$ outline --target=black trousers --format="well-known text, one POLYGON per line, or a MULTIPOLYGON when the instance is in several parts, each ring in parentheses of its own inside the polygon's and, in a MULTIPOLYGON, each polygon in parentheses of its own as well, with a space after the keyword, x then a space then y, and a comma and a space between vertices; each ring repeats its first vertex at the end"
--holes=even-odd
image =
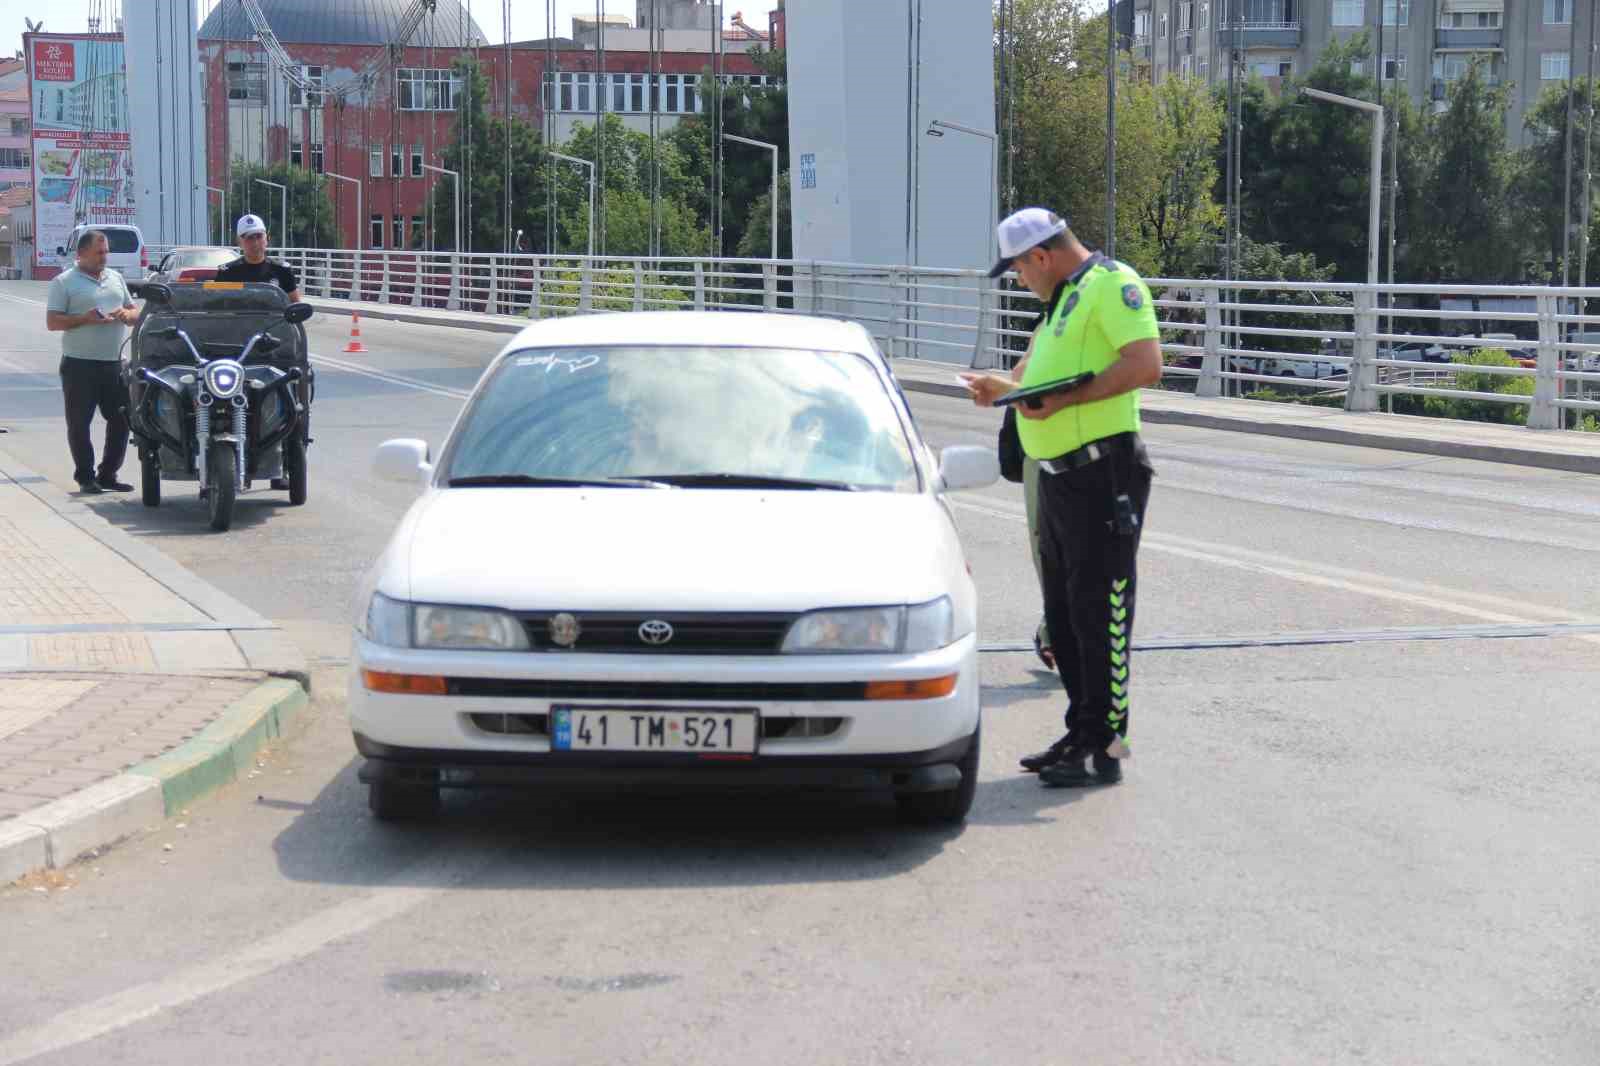
POLYGON ((126 455, 129 436, 129 426, 125 411, 128 401, 126 389, 122 379, 120 360, 105 361, 63 357, 60 366, 68 441, 75 467, 74 478, 80 483, 93 479, 110 480, 119 472, 126 455), (105 422, 104 450, 98 470, 90 430, 97 408, 105 422))
POLYGON ((1039 479, 1040 552, 1045 615, 1057 668, 1069 699, 1065 724, 1071 741, 1100 750, 1127 733, 1131 699, 1131 646, 1137 591, 1137 555, 1153 473, 1145 450, 1124 437, 1110 455, 1079 469, 1054 475, 1041 471, 1039 479), (1140 522, 1132 535, 1119 534, 1114 527, 1114 500, 1119 493, 1126 493, 1140 522))

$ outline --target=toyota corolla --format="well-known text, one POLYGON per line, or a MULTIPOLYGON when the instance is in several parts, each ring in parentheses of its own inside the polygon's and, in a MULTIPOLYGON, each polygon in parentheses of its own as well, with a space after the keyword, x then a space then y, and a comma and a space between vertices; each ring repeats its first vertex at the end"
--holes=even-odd
POLYGON ((975 593, 945 493, 992 484, 999 472, 992 448, 951 447, 935 458, 871 336, 856 323, 763 314, 667 313, 584 316, 530 325, 505 347, 481 378, 436 457, 422 440, 388 441, 376 455, 379 476, 418 484, 420 493, 362 584, 356 611, 349 712, 372 810, 381 819, 417 817, 437 809, 441 788, 485 786, 628 789, 837 789, 893 792, 903 817, 918 822, 960 822, 972 803, 980 746, 975 593))

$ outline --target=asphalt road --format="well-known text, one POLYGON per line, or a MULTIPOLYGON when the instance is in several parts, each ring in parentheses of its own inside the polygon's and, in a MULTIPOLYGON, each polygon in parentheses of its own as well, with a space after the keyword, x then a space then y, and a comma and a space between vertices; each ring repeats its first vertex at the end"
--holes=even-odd
MULTIPOLYGON (((0 929, 9 980, 0 983, 0 1063, 318 1063, 506 1060, 557 1063, 1593 1063, 1600 1055, 1600 860, 1592 812, 1600 801, 1600 735, 1594 727, 1600 636, 1571 627, 1596 620, 1600 478, 1171 427, 1148 427, 1158 473, 1142 560, 1132 759, 1122 787, 1078 793, 1043 791, 1014 762, 1056 734, 1061 698, 1029 654, 986 654, 986 745, 978 803, 964 831, 905 832, 879 800, 815 797, 739 801, 456 797, 437 825, 395 830, 368 819, 342 712, 342 670, 352 587, 412 497, 368 472, 375 444, 394 435, 443 440, 465 391, 506 338, 439 328, 364 322, 365 355, 340 355, 348 322, 322 317, 309 326, 320 367, 310 504, 297 509, 265 490, 242 497, 233 532, 211 535, 195 500, 177 492, 156 512, 120 497, 90 505, 288 629, 315 664, 315 705, 302 731, 245 780, 161 830, 76 869, 70 890, 0 889, 0 929)), ((37 285, 1 284, 0 447, 70 489, 53 363, 37 285)), ((982 638, 996 644, 1026 641, 1039 612, 1016 485, 962 496, 958 512, 983 597, 982 638)), ((913 395, 918 418, 935 444, 992 442, 996 419, 954 400, 913 395)))

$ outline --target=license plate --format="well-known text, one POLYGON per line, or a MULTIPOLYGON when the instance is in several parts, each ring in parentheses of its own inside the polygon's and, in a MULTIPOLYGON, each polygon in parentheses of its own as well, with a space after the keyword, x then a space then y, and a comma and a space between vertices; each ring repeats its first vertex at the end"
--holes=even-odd
POLYGON ((565 707, 553 709, 552 751, 602 751, 713 754, 754 754, 757 748, 759 720, 757 712, 746 710, 682 710, 586 708, 565 707))

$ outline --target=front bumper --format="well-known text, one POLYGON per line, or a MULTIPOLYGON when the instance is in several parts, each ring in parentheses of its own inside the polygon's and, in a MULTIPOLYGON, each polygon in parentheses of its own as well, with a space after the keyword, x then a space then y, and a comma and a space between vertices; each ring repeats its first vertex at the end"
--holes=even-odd
POLYGON ((980 718, 975 635, 935 652, 915 656, 649 657, 606 655, 428 652, 377 646, 358 636, 354 642, 348 709, 357 748, 369 761, 362 779, 435 781, 452 787, 477 785, 642 786, 732 788, 802 787, 936 792, 960 783, 956 764, 969 748, 980 718), (756 710, 764 724, 782 727, 787 719, 829 723, 823 731, 777 729, 761 738, 756 755, 731 761, 680 754, 605 752, 552 752, 548 734, 492 731, 483 727, 503 715, 535 721, 560 706, 756 710), (838 690, 869 681, 910 681, 956 675, 955 689, 946 697, 906 700, 837 698, 838 690), (363 683, 362 670, 455 678, 451 696, 371 692, 363 683), (663 700, 656 692, 664 685, 710 694, 663 700))

